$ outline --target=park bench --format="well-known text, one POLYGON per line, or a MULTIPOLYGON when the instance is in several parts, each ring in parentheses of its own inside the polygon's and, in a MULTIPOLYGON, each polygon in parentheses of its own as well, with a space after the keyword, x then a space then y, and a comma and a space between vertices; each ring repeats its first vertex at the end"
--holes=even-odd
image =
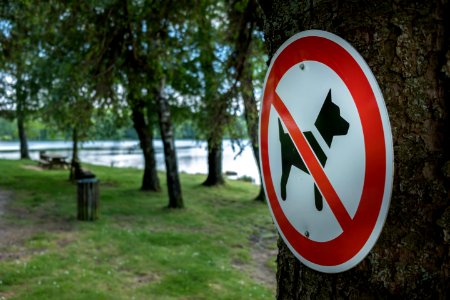
POLYGON ((38 162, 39 167, 45 168, 49 168, 50 164, 47 160, 41 159, 39 159, 38 162))
POLYGON ((47 154, 44 152, 40 152, 39 160, 38 161, 38 165, 43 168, 49 169, 58 168, 65 168, 69 165, 66 161, 66 156, 61 155, 57 154, 47 154))

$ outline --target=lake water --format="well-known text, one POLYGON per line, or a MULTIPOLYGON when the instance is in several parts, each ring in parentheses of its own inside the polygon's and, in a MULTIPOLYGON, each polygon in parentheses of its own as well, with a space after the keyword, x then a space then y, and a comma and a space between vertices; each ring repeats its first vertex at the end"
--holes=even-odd
MULTIPOLYGON (((144 164, 143 157, 138 141, 94 141, 90 142, 85 142, 80 144, 80 158, 82 162, 99 165, 117 167, 132 167, 142 169, 144 164)), ((233 179, 243 176, 248 176, 254 179, 255 183, 259 185, 260 181, 257 166, 253 155, 249 141, 241 141, 245 146, 242 153, 237 145, 233 145, 231 141, 225 140, 223 143, 223 172, 230 171, 238 174, 229 177, 233 179)), ((187 140, 177 140, 175 143, 177 150, 177 154, 179 171, 191 174, 206 174, 208 169, 207 162, 207 143, 203 141, 187 140)), ((45 142, 37 141, 29 141, 30 155, 32 159, 37 160, 39 156, 39 151, 45 150, 49 152, 67 155, 70 159, 72 146, 71 142, 58 141, 45 142)), ((0 142, 0 158, 11 159, 19 159, 19 142, 0 142)), ((162 140, 155 140, 154 143, 158 170, 164 171, 165 167, 162 140)))

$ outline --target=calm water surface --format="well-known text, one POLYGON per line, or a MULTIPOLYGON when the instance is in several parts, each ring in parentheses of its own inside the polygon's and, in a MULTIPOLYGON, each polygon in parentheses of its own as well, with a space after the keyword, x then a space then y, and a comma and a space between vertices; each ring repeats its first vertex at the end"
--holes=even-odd
MULTIPOLYGON (((142 169, 144 164, 142 153, 139 147, 138 141, 95 141, 82 143, 80 151, 80 158, 82 162, 105 166, 120 167, 132 167, 142 169)), ((241 149, 236 145, 233 147, 232 141, 226 140, 223 143, 223 172, 230 171, 237 173, 237 176, 231 176, 232 179, 243 176, 251 176, 256 184, 260 183, 257 166, 248 140, 240 142, 246 146, 239 155, 241 149)), ((177 148, 177 154, 179 171, 191 174, 201 173, 202 174, 207 174, 207 142, 190 140, 176 140, 175 144, 177 148)), ((30 155, 32 159, 37 160, 39 156, 39 151, 44 150, 49 152, 61 154, 70 157, 71 153, 71 142, 58 141, 47 142, 29 141, 30 155)), ((0 142, 0 158, 11 159, 19 159, 19 142, 0 142)), ((157 169, 163 171, 165 170, 164 157, 162 143, 160 140, 155 140, 154 143, 156 153, 157 169)))

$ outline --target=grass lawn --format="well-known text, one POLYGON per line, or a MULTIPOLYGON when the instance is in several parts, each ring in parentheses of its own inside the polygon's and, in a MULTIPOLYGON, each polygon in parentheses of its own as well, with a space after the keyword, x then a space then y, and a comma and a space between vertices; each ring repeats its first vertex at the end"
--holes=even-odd
POLYGON ((81 222, 76 220, 76 185, 68 182, 68 170, 38 170, 35 162, 0 160, 0 229, 0 299, 273 299, 275 295, 275 273, 276 233, 266 205, 252 200, 257 195, 258 187, 245 182, 229 181, 222 187, 207 188, 200 185, 205 176, 181 174, 185 209, 171 210, 165 208, 168 203, 164 174, 160 174, 161 183, 164 188, 161 193, 146 193, 138 191, 142 174, 141 170, 87 166, 101 180, 100 189, 101 204, 99 221, 93 222, 81 222))

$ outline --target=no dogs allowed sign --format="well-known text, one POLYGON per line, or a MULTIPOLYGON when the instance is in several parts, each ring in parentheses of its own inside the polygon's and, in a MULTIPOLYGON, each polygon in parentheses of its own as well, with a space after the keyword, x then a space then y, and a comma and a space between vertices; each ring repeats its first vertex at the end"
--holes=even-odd
POLYGON ((375 78, 366 62, 351 45, 336 35, 324 31, 312 30, 299 33, 287 40, 278 50, 272 60, 265 80, 260 118, 260 152, 263 181, 271 213, 280 234, 290 249, 301 262, 315 270, 330 273, 342 272, 355 266, 368 254, 380 234, 387 215, 391 195, 393 175, 393 153, 392 136, 387 112, 382 94, 375 78))

